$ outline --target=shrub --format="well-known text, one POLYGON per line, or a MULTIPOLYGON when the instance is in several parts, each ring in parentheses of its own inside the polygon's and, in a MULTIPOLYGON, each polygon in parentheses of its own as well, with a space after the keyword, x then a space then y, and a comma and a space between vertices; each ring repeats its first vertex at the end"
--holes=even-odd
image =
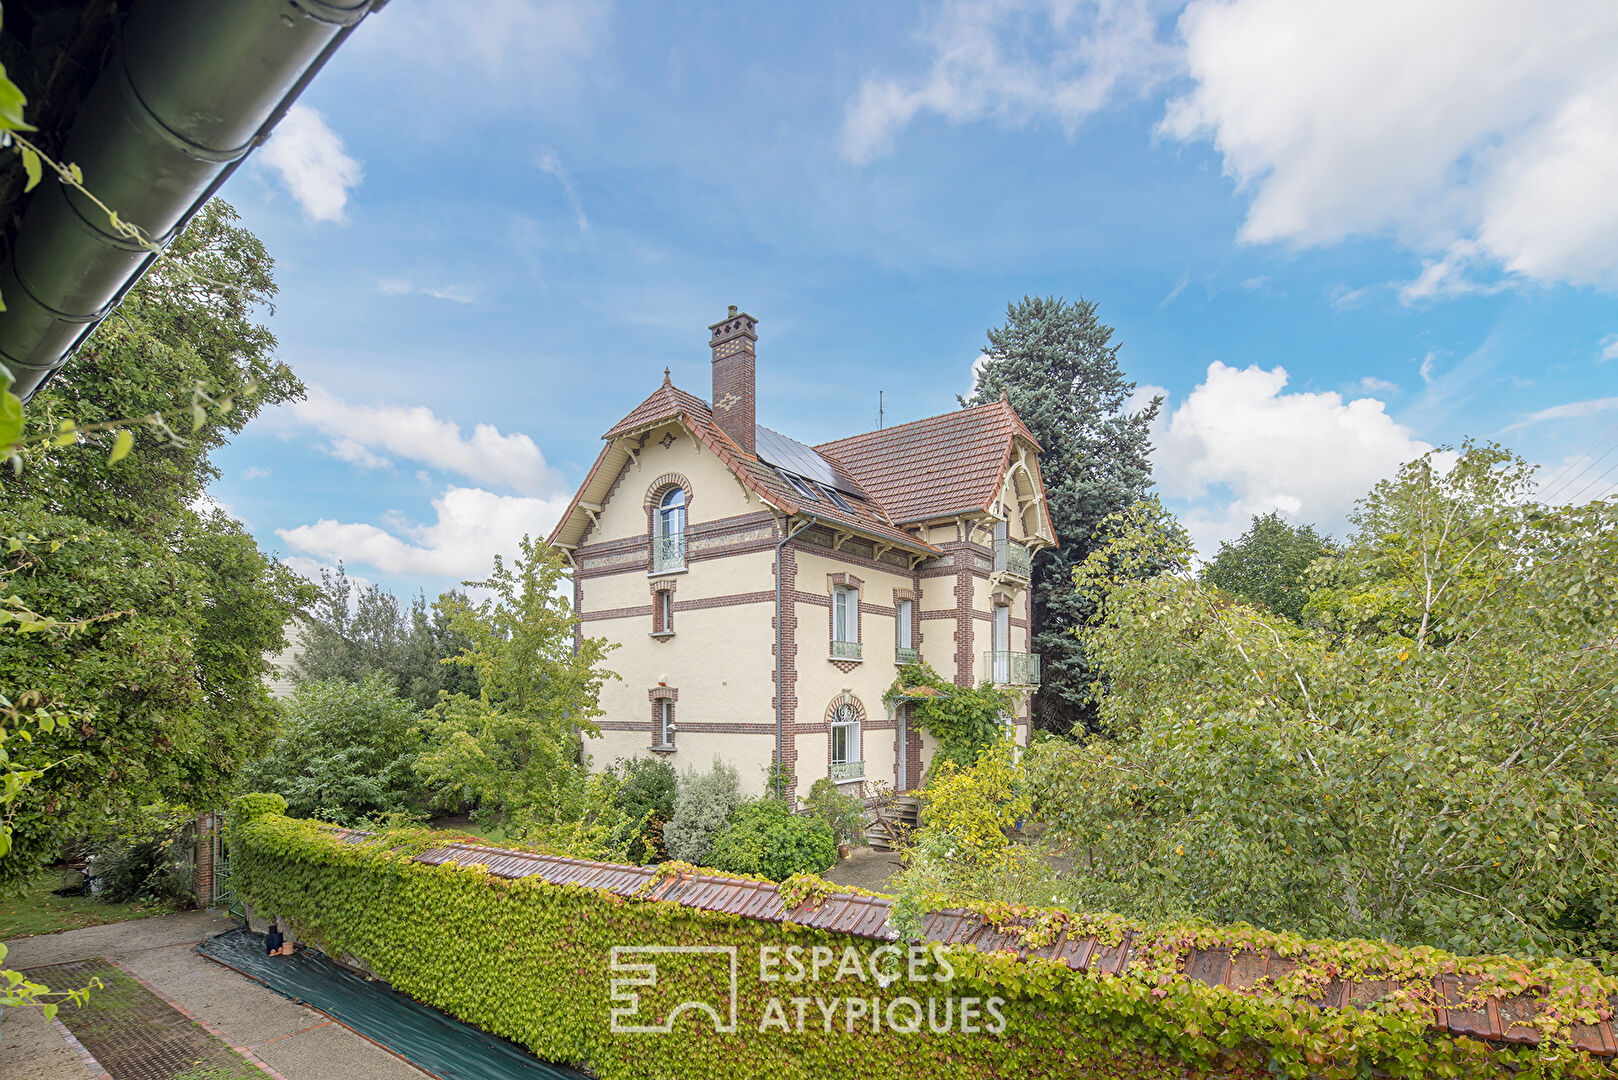
POLYGON ((823 777, 814 781, 804 805, 812 816, 827 823, 838 844, 854 844, 862 842, 865 824, 865 810, 861 801, 840 792, 834 782, 823 777))
POLYGON ((190 908, 196 901, 193 876, 194 841, 188 812, 160 804, 144 807, 117 823, 110 831, 92 838, 86 847, 91 857, 91 873, 97 898, 110 903, 155 902, 190 908))
POLYGON ((665 760, 637 757, 618 763, 613 770, 622 777, 613 800, 634 828, 627 849, 629 859, 639 865, 664 860, 667 856, 664 840, 664 829, 673 815, 678 784, 677 772, 665 760))
POLYGON ((698 865, 706 863, 714 835, 724 828, 732 811, 740 801, 737 769, 725 764, 716 754, 711 770, 706 773, 688 772, 679 779, 673 814, 663 832, 667 853, 674 859, 698 865))
POLYGON ((428 796, 413 767, 422 745, 417 725, 422 717, 409 702, 399 699, 389 678, 375 674, 360 683, 332 680, 303 683, 286 704, 282 729, 261 758, 249 765, 243 780, 250 789, 283 795, 290 815, 313 818, 351 826, 395 815, 420 818, 428 807, 428 796))
POLYGON ((799 873, 820 874, 836 863, 836 843, 830 826, 820 819, 793 815, 783 802, 770 798, 743 803, 733 812, 725 828, 714 837, 708 861, 713 868, 724 872, 754 875, 780 881, 799 873))

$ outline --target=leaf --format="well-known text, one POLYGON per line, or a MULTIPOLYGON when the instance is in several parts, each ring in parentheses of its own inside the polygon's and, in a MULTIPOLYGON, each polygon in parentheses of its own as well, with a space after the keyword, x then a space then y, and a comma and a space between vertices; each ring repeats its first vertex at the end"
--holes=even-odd
POLYGON ((127 429, 122 429, 118 434, 109 457, 109 463, 115 463, 128 455, 133 446, 134 440, 132 432, 127 429))
POLYGON ((0 391, 0 447, 11 447, 17 445, 21 440, 24 418, 22 401, 11 392, 8 385, 7 389, 0 391))
POLYGON ((33 190, 41 181, 43 174, 41 162, 38 154, 29 147, 19 147, 27 179, 24 188, 25 193, 33 190))
POLYGON ((83 185, 83 176, 82 172, 76 163, 68 163, 67 168, 74 183, 78 185, 83 185))
POLYGON ((191 408, 193 418, 192 429, 193 433, 200 429, 205 420, 207 415, 205 410, 201 405, 195 404, 191 408))

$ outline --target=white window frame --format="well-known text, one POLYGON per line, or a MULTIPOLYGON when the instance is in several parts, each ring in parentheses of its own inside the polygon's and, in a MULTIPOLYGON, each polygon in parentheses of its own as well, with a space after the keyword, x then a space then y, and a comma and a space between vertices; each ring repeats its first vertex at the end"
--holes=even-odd
POLYGON ((862 739, 861 723, 858 710, 851 704, 845 703, 835 710, 829 732, 829 758, 832 765, 846 765, 863 762, 861 745, 862 739), (843 743, 841 758, 838 752, 838 737, 841 732, 843 743))
POLYGON ((914 633, 914 601, 907 599, 899 599, 896 605, 896 647, 902 649, 913 649, 914 633))
POLYGON ((669 539, 683 536, 686 522, 686 499, 684 489, 676 484, 666 492, 660 501, 659 508, 659 538, 669 539))
POLYGON ((833 616, 832 637, 834 641, 849 644, 859 644, 859 590, 853 586, 839 585, 834 587, 833 596, 833 616), (839 629, 839 619, 843 625, 839 629))
POLYGON ((1010 606, 1001 604, 994 607, 991 639, 993 668, 993 682, 997 684, 1008 684, 1010 680, 1010 606))
POLYGON ((672 623, 672 597, 673 593, 671 589, 662 589, 657 592, 657 602, 659 606, 659 632, 665 634, 672 634, 674 630, 672 623))
POLYGON ((672 738, 675 729, 674 718, 674 701, 670 698, 663 698, 658 701, 658 726, 654 734, 656 741, 654 745, 658 748, 668 748, 673 746, 672 738))

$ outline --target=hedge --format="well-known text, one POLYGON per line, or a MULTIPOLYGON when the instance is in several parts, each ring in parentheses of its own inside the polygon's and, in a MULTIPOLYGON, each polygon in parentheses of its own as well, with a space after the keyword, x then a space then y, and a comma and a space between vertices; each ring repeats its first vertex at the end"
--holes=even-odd
MULTIPOLYGON (((480 865, 428 865, 414 858, 443 839, 414 829, 361 839, 259 806, 237 814, 232 836, 232 885, 258 911, 288 920, 300 938, 337 957, 355 957, 395 988, 478 1027, 527 1046, 543 1060, 584 1066, 604 1078, 825 1080, 829 1078, 1220 1077, 1618 1077, 1612 1060, 1576 1050, 1565 1041, 1569 1021, 1594 1019, 1618 985, 1587 966, 1533 967, 1493 958, 1476 961, 1364 942, 1333 946, 1253 931, 1170 928, 1147 938, 1122 976, 1072 970, 1060 962, 962 947, 905 949, 879 940, 738 916, 529 877, 502 879, 480 865), (1537 1022, 1547 1036, 1534 1048, 1435 1035, 1431 1005, 1397 989, 1368 1010, 1317 1007, 1281 985, 1264 994, 1245 994, 1185 977, 1174 958, 1191 942, 1290 951, 1301 960, 1291 986, 1324 985, 1328 977, 1366 969, 1408 974, 1434 965, 1473 974, 1482 992, 1531 988, 1554 1005, 1537 1022), (740 960, 736 1032, 718 1033, 708 1018, 688 1009, 664 1035, 612 1032, 613 996, 612 946, 736 946, 740 960), (788 946, 799 946, 807 970, 820 946, 828 959, 818 981, 762 983, 757 959, 767 946, 789 975, 788 946), (976 1032, 960 1030, 962 1003, 978 999, 976 1032), (820 1005, 808 1000, 800 1032, 795 999, 819 998, 833 1010, 829 1032, 820 1005), (898 998, 917 1000, 921 1031, 906 1031, 918 1013, 898 998), (878 1003, 872 1011, 848 1005, 856 997, 878 1003)), ((725 1001, 729 972, 714 956, 657 956, 657 985, 637 987, 640 1017, 665 1017, 681 1000, 725 1001)), ((982 909, 981 917, 1017 927, 1034 945, 1061 931, 1121 935, 1124 920, 982 909)), ((783 900, 813 904, 827 884, 795 878, 782 887, 783 900)))

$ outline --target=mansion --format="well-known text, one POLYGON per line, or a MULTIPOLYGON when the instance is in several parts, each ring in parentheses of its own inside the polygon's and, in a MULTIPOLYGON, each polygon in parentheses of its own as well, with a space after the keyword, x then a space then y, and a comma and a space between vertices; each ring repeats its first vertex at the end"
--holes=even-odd
POLYGON ((619 677, 602 687, 602 739, 586 746, 598 765, 637 755, 664 755, 678 767, 706 769, 716 754, 739 769, 744 794, 762 793, 768 764, 781 759, 800 800, 816 779, 828 776, 853 794, 875 779, 901 791, 918 786, 932 754, 930 737, 881 702, 900 665, 920 659, 962 687, 989 681, 1019 689, 1018 742, 1029 738, 1028 701, 1039 680, 1039 658, 1031 652, 1029 568, 1032 553, 1055 543, 1038 464, 1039 445, 1006 400, 810 446, 756 423, 756 319, 733 308, 711 328, 712 403, 671 385, 669 378, 602 437, 605 445, 548 542, 570 558, 582 634, 617 643, 605 662, 619 677))

